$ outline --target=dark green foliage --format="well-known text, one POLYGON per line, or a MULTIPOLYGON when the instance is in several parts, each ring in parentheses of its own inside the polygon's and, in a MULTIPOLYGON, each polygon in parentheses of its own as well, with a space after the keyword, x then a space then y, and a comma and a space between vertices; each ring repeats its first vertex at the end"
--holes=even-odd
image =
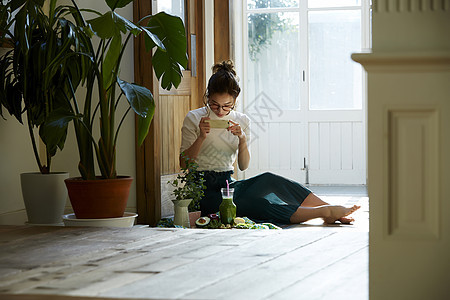
POLYGON ((205 181, 203 177, 203 173, 198 171, 198 164, 194 161, 185 156, 183 156, 185 163, 185 167, 181 167, 181 173, 172 181, 167 182, 175 188, 173 194, 177 200, 188 199, 193 199, 189 205, 188 210, 191 211, 200 211, 200 201, 204 194, 204 190, 206 187, 204 184, 205 181))
POLYGON ((23 114, 25 114, 36 160, 41 173, 50 173, 51 157, 55 155, 58 148, 63 149, 67 133, 67 126, 62 126, 52 135, 52 143, 47 145, 47 165, 43 165, 39 157, 33 132, 33 128, 38 128, 41 138, 46 135, 44 125, 51 113, 57 109, 70 110, 71 89, 75 90, 80 83, 81 73, 80 65, 83 58, 76 53, 82 50, 82 44, 79 38, 80 30, 76 25, 64 18, 69 12, 65 6, 56 6, 56 0, 50 0, 50 9, 47 16, 42 10, 43 0, 26 1, 22 0, 12 0, 0 5, 0 43, 13 47, 0 57, 0 114, 4 119, 5 113, 2 107, 11 115, 15 117, 22 124, 24 120, 23 114), (14 23, 14 32, 10 29, 14 23))
POLYGON ((56 141, 51 135, 65 126, 69 120, 73 120, 75 129, 80 157, 79 170, 82 177, 91 180, 96 179, 94 160, 94 152, 101 174, 101 178, 116 178, 116 148, 119 131, 124 120, 130 111, 134 112, 138 119, 138 141, 141 145, 148 133, 155 109, 155 103, 151 91, 147 88, 124 80, 120 78, 121 61, 128 43, 140 34, 144 34, 148 51, 152 51, 156 46, 156 52, 152 59, 153 68, 161 82, 163 88, 178 87, 181 81, 181 68, 187 68, 185 28, 180 18, 161 13, 144 17, 140 22, 134 23, 119 15, 114 9, 123 7, 133 2, 129 0, 106 0, 107 4, 112 10, 102 13, 89 9, 79 9, 74 1, 71 9, 83 32, 83 41, 84 49, 79 53, 85 60, 81 67, 85 72, 82 78, 87 91, 82 109, 73 93, 70 110, 59 110, 50 115, 51 122, 46 123, 46 134, 42 139, 47 143, 52 143, 56 141), (116 120, 116 109, 124 95, 130 106, 120 118, 116 120), (84 21, 81 12, 94 14, 94 18, 84 21), (93 137, 98 135, 93 128, 100 131, 98 141, 93 137), (100 122, 99 127, 94 121, 100 122))

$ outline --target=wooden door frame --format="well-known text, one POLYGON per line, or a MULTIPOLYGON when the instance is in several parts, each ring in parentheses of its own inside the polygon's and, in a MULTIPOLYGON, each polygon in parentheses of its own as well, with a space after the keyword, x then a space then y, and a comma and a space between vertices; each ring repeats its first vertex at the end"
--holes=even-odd
POLYGON ((219 62, 230 59, 231 55, 230 48, 230 0, 214 0, 214 61, 219 62))
MULTIPOLYGON (((136 132, 135 143, 136 167, 136 201, 139 224, 148 224, 155 227, 161 217, 161 162, 160 116, 156 113, 153 118, 148 135, 141 147, 137 142, 137 119, 135 123, 136 132)), ((197 77, 192 77, 193 92, 192 96, 196 98, 191 103, 192 109, 202 105, 202 96, 205 90, 204 53, 204 16, 203 9, 205 0, 200 1, 192 0, 186 0, 186 11, 191 15, 195 16, 191 23, 186 23, 187 35, 196 34, 197 77)), ((159 83, 154 75, 151 58, 151 56, 146 50, 142 34, 134 43, 134 72, 135 82, 148 88, 152 91, 156 105, 158 105, 159 93, 159 83)), ((137 0, 133 2, 133 18, 136 23, 139 20, 144 16, 152 14, 152 1, 137 0)), ((188 55, 190 56, 190 35, 188 38, 188 55)), ((191 62, 189 62, 188 69, 191 69, 191 62)))
MULTIPOLYGON (((159 115, 155 114, 149 130, 148 135, 140 147, 137 142, 137 118, 135 121, 135 131, 136 135, 135 142, 136 168, 136 201, 138 216, 138 223, 143 224, 148 224, 155 226, 161 216, 161 201, 156 200, 161 198, 160 163, 160 140, 159 115)), ((151 90, 156 100, 158 97, 158 88, 154 88, 155 86, 151 56, 145 49, 144 37, 141 34, 134 42, 134 81, 138 84, 145 86, 151 90)), ((133 16, 135 23, 144 16, 152 13, 152 1, 137 0, 133 2, 133 16)))

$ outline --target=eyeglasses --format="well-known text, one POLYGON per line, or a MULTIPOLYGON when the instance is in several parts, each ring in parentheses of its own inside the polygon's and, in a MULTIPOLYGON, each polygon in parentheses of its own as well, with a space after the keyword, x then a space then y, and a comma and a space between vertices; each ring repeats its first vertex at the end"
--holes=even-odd
POLYGON ((219 112, 220 108, 225 111, 232 111, 230 110, 234 109, 234 105, 220 105, 216 103, 215 102, 211 103, 208 102, 209 107, 213 110, 218 110, 219 112))

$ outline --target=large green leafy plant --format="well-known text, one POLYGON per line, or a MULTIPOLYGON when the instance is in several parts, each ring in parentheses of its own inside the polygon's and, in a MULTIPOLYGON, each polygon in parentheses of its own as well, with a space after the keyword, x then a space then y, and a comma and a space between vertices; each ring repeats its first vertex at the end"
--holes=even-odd
MULTIPOLYGON (((120 78, 120 67, 124 52, 130 40, 144 33, 147 52, 155 49, 152 59, 152 63, 155 73, 163 88, 169 89, 173 86, 177 87, 181 81, 181 69, 187 67, 186 41, 185 29, 181 19, 163 12, 147 16, 135 23, 119 15, 115 10, 130 4, 133 0, 105 0, 110 10, 102 14, 94 10, 80 9, 72 0, 71 14, 84 33, 84 37, 80 42, 84 48, 76 54, 89 59, 84 60, 80 67, 83 72, 84 85, 87 91, 82 106, 73 89, 71 95, 65 99, 69 106, 53 110, 45 123, 43 139, 48 147, 53 147, 57 145, 58 137, 67 130, 68 123, 73 120, 80 158, 79 169, 82 179, 96 179, 94 160, 94 152, 101 174, 101 178, 116 178, 116 149, 118 134, 125 118, 132 109, 138 117, 138 143, 142 144, 147 134, 155 109, 154 99, 150 90, 142 86, 128 82, 120 78), (128 101, 129 106, 125 113, 118 120, 116 115, 117 105, 124 98, 128 101), (84 19, 83 13, 94 14, 93 18, 88 20, 84 19), (99 139, 96 138, 97 134, 96 130, 99 130, 99 139)), ((58 67, 58 62, 49 66, 51 70, 58 67)), ((61 63, 70 58, 70 56, 61 57, 61 63)))
POLYGON ((79 39, 82 33, 76 25, 65 18, 71 11, 67 6, 56 6, 56 0, 50 0, 47 15, 43 10, 44 0, 12 0, 0 5, 0 44, 8 47, 6 53, 0 57, 0 114, 4 119, 6 111, 21 123, 26 122, 34 153, 40 172, 44 174, 50 172, 52 156, 56 154, 58 148, 63 148, 67 133, 66 129, 61 130, 54 137, 54 143, 46 145, 46 164, 40 158, 34 130, 37 128, 41 137, 45 134, 43 125, 53 111, 57 109, 68 109, 69 91, 76 89, 80 83, 82 61, 87 59, 75 53, 82 51, 83 45, 79 39), (47 67, 53 64, 53 68, 47 67), (67 59, 61 60, 62 56, 67 59))

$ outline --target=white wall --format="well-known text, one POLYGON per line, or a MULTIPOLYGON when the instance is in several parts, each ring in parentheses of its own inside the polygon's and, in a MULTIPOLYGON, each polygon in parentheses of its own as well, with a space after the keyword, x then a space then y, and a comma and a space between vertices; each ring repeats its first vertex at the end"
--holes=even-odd
MULTIPOLYGON (((0 224, 23 223, 26 219, 21 192, 19 173, 38 171, 37 163, 36 165, 32 151, 31 142, 28 133, 27 126, 21 124, 13 117, 8 115, 7 111, 3 111, 6 117, 6 121, 0 118, 0 224)), ((4 52, 0 51, 1 56, 4 52)))
MULTIPOLYGON (((19 173, 39 170, 34 160, 30 140, 27 133, 27 128, 19 123, 12 117, 8 117, 6 122, 0 118, 0 224, 22 224, 26 219, 20 186, 19 173)), ((134 129, 134 115, 130 112, 120 131, 117 150, 117 170, 119 175, 129 175, 135 178, 136 173, 135 162, 134 129)), ((55 156, 52 163, 52 171, 68 171, 71 177, 79 176, 77 167, 79 159, 73 128, 71 125, 64 150, 55 156)), ((122 60, 121 78, 129 82, 134 82, 133 44, 131 40, 122 60)), ((102 12, 106 11, 107 7, 104 1, 77 0, 77 4, 83 8, 92 8, 102 12)), ((135 182, 131 187, 127 211, 136 211, 136 201, 135 182)), ((117 11, 120 15, 129 19, 133 19, 133 7, 131 4, 124 8, 117 11)), ((127 109, 127 103, 125 97, 115 120, 120 121, 122 114, 127 109)), ((70 202, 66 208, 70 210, 70 202)), ((79 91, 78 95, 83 94, 79 91)))

